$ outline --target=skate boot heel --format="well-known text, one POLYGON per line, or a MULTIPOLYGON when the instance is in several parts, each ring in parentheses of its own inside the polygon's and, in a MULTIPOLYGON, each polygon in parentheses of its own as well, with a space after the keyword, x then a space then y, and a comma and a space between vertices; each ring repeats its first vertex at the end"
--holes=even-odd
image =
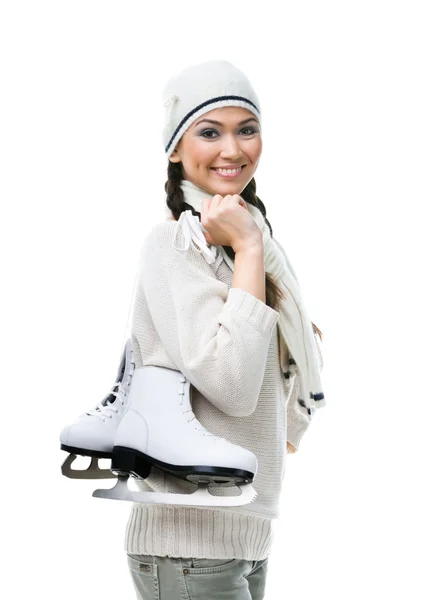
POLYGON ((149 463, 135 450, 119 446, 114 446, 111 463, 111 471, 119 475, 126 475, 131 474, 138 478, 145 478, 149 476, 151 469, 151 464, 149 463))

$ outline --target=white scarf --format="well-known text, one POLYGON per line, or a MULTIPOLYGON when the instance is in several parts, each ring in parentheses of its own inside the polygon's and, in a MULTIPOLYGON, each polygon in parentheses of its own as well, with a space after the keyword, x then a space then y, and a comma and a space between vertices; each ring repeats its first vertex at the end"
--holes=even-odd
MULTIPOLYGON (((288 349, 287 360, 283 359, 284 354, 280 352, 280 366, 283 373, 294 372, 300 376, 299 402, 307 407, 321 408, 326 405, 323 393, 312 325, 301 297, 298 280, 291 264, 283 248, 276 239, 271 237, 269 228, 260 210, 249 203, 245 204, 263 233, 264 259, 265 271, 275 276, 281 288, 287 294, 279 312, 278 329, 288 349)), ((215 263, 220 253, 220 260, 224 260, 234 272, 234 262, 221 246, 210 245, 206 241, 200 219, 188 209, 182 213, 178 221, 174 239, 174 247, 182 252, 187 251, 190 244, 196 250, 202 253, 209 264, 215 263), (183 247, 177 246, 175 242, 181 227, 186 242, 183 247)), ((201 203, 204 198, 212 199, 213 195, 188 180, 182 180, 181 187, 186 202, 201 214, 201 203)), ((172 216, 170 209, 166 205, 165 212, 167 217, 172 216)))

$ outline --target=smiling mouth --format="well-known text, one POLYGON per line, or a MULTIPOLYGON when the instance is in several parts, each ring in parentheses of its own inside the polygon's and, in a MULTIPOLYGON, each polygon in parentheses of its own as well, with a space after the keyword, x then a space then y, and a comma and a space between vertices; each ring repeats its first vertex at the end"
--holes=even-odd
POLYGON ((211 170, 222 170, 227 171, 238 170, 242 170, 248 165, 240 165, 230 168, 212 167, 211 166, 211 170))

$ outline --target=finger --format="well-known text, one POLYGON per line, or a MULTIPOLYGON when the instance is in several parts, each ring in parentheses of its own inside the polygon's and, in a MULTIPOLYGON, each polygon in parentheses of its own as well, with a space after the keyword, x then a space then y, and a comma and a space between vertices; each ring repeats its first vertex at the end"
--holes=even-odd
POLYGON ((210 209, 212 210, 217 209, 217 208, 221 203, 223 201, 223 197, 221 195, 217 194, 213 196, 213 197, 211 200, 210 209))
POLYGON ((217 195, 214 195, 211 201, 210 210, 210 214, 221 214, 223 211, 223 207, 224 197, 219 194, 215 194, 217 195))
POLYGON ((227 205, 235 207, 239 205, 246 209, 247 209, 246 203, 240 195, 234 194, 236 195, 228 195, 224 197, 222 204, 225 206, 227 205))
MULTIPOLYGON (((234 196, 232 195, 225 195, 222 199, 220 205, 222 209, 226 209, 227 207, 231 206, 235 203, 234 196)), ((221 211, 220 211, 218 212, 223 212, 221 211)))
POLYGON ((200 209, 201 215, 201 220, 200 218, 202 228, 204 229, 203 224, 204 222, 205 224, 207 220, 210 207, 211 200, 208 198, 203 198, 201 201, 201 211, 200 209))
POLYGON ((229 202, 233 203, 242 204, 245 202, 241 196, 237 194, 232 194, 234 195, 229 195, 225 196, 225 199, 229 202))

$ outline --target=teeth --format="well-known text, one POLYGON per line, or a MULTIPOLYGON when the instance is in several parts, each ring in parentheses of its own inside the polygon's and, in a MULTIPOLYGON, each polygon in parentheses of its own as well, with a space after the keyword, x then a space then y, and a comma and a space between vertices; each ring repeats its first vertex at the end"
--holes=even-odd
POLYGON ((233 169, 222 169, 218 168, 214 170, 216 170, 224 174, 233 174, 237 173, 241 171, 241 168, 233 169))

